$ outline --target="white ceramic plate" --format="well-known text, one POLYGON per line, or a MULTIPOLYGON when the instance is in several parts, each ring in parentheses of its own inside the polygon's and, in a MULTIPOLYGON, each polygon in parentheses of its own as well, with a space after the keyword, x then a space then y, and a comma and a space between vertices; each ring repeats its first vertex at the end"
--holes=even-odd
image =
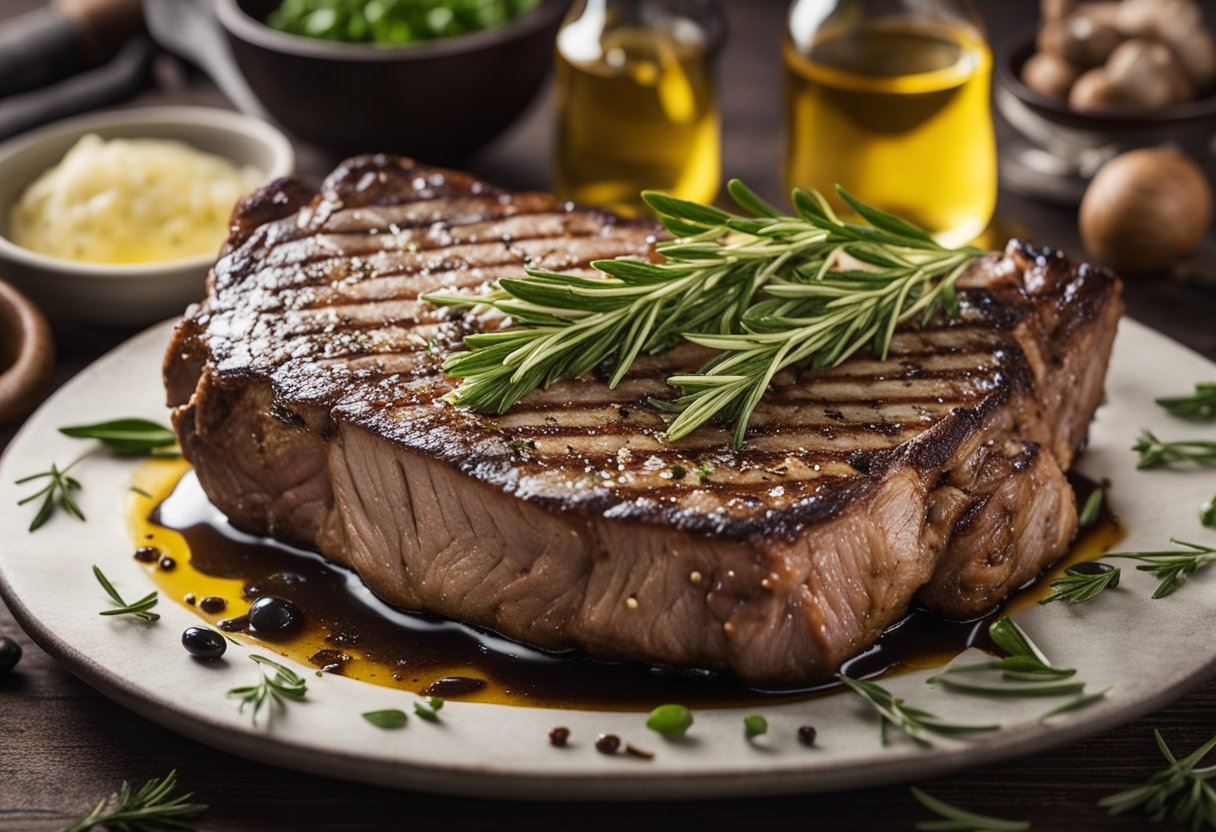
MULTIPOLYGON (((204 743, 250 758, 343 778, 424 790, 530 799, 662 799, 830 790, 920 778, 1066 743, 1157 709, 1211 675, 1216 666, 1216 569, 1200 574, 1167 600, 1149 600, 1156 579, 1125 566, 1122 587, 1087 605, 1034 607, 1017 615, 1019 622, 1057 663, 1073 667, 1094 688, 1114 684, 1106 701, 1043 723, 1038 717, 1056 701, 979 699, 929 688, 924 673, 895 676, 882 683, 911 702, 959 722, 1002 724, 1002 729, 967 742, 946 741, 926 749, 898 737, 884 749, 875 716, 850 693, 764 708, 771 731, 756 744, 744 741, 739 709, 701 710, 686 741, 670 744, 644 728, 644 714, 559 711, 449 701, 438 726, 414 719, 405 730, 381 731, 360 718, 365 710, 412 707, 413 695, 336 676, 317 677, 305 667, 309 699, 278 714, 268 727, 255 727, 224 692, 257 677, 246 647, 234 645, 218 668, 190 661, 179 644, 180 632, 199 619, 179 604, 162 602, 157 625, 97 616, 106 602, 89 569, 95 562, 132 595, 148 591, 150 580, 133 559, 122 512, 133 464, 100 453, 89 457, 74 471, 86 485, 78 500, 90 520, 85 525, 60 513, 34 535, 26 532, 32 507, 13 508, 25 490, 13 480, 80 454, 80 443, 58 435, 56 427, 85 420, 135 415, 164 417, 159 365, 170 327, 162 324, 125 344, 65 386, 28 422, 0 462, 0 589, 17 618, 38 643, 98 690, 150 719, 204 743), (658 753, 653 761, 596 753, 593 739, 605 730, 658 753), (546 735, 556 723, 572 729, 571 747, 552 749, 546 735), (799 746, 795 729, 809 723, 819 728, 818 748, 799 746)), ((1198 526, 1197 507, 1214 492, 1210 471, 1137 471, 1131 447, 1142 425, 1169 439, 1189 436, 1216 439, 1216 427, 1176 421, 1152 403, 1156 396, 1188 392, 1195 380, 1216 379, 1216 366, 1142 325, 1123 321, 1107 385, 1108 401, 1093 424, 1091 444, 1079 466, 1086 475, 1114 481, 1109 500, 1129 530, 1123 549, 1161 549, 1172 535, 1213 544, 1216 534, 1198 526)))

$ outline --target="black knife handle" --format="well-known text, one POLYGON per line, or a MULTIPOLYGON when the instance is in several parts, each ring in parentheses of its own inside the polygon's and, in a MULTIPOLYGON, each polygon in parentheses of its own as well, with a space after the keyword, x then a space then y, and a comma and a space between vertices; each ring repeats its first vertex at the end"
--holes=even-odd
POLYGON ((0 29, 0 97, 31 90, 50 84, 81 71, 85 65, 84 49, 76 28, 54 5, 48 5, 7 21, 0 29))

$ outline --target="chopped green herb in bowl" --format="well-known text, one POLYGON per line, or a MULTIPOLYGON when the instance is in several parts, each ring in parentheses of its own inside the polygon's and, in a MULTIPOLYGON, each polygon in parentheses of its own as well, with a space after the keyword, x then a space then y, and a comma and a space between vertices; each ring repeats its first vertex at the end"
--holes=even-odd
POLYGON ((382 45, 403 45, 501 27, 539 5, 539 0, 284 0, 266 19, 268 26, 288 33, 327 40, 382 45))

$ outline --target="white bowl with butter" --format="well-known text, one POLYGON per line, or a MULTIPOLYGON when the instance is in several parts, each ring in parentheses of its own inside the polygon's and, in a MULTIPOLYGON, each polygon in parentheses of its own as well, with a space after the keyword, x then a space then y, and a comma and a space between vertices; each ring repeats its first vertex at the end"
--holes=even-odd
POLYGON ((0 275, 21 289, 50 316, 85 322, 129 326, 149 323, 182 313, 187 305, 204 297, 206 275, 226 235, 227 214, 241 195, 294 170, 294 153, 287 138, 263 121, 226 110, 203 107, 157 107, 113 111, 64 121, 0 145, 0 275))

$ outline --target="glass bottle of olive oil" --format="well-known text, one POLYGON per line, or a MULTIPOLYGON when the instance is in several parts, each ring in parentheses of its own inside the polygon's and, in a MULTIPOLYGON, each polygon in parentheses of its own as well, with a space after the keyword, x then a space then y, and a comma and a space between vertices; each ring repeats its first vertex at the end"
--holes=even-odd
POLYGON ((720 178, 719 116, 713 81, 713 59, 724 35, 724 18, 715 0, 585 0, 574 8, 558 35, 556 51, 557 79, 557 144, 554 183, 556 193, 571 200, 608 207, 632 215, 643 206, 638 194, 645 189, 661 190, 687 199, 709 202, 717 195, 720 178))
POLYGON ((833 191, 837 182, 862 200, 918 223, 946 244, 963 244, 980 234, 993 216, 997 187, 996 155, 989 101, 992 57, 977 18, 962 0, 795 0, 790 11, 784 45, 786 122, 785 184, 816 189, 832 198, 840 211, 846 208, 833 191))

